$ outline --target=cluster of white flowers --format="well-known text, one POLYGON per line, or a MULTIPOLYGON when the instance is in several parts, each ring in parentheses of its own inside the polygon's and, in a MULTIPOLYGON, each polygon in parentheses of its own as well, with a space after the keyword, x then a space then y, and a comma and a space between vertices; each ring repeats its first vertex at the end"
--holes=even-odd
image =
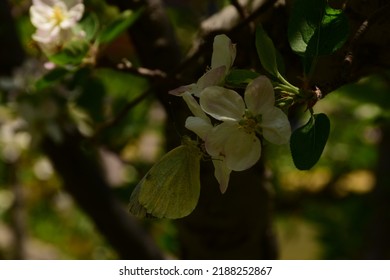
POLYGON ((85 35, 81 32, 76 32, 73 28, 83 16, 84 10, 84 5, 81 0, 32 0, 33 4, 30 9, 30 16, 32 24, 37 28, 36 32, 33 34, 33 38, 45 52, 52 53, 62 47, 64 43, 76 37, 82 37, 85 35))
POLYGON ((205 149, 212 159, 215 169, 215 177, 219 183, 221 192, 225 192, 228 186, 231 171, 242 171, 250 168, 259 160, 261 153, 261 143, 259 137, 261 135, 268 141, 275 144, 288 144, 291 134, 291 128, 286 114, 280 109, 275 106, 275 98, 273 86, 268 78, 264 76, 260 76, 251 81, 246 88, 243 99, 236 91, 223 87, 225 77, 229 72, 236 55, 236 47, 226 35, 217 35, 214 40, 211 69, 207 72, 194 84, 180 87, 170 92, 175 95, 182 96, 194 116, 187 117, 185 127, 197 134, 205 143, 205 149), (216 120, 211 121, 210 116, 216 120))

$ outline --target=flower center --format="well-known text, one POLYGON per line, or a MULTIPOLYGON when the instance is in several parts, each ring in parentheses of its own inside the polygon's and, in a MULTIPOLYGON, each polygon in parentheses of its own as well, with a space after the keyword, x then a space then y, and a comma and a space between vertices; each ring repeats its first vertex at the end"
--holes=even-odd
POLYGON ((257 121, 252 117, 244 116, 244 117, 239 123, 241 128, 242 128, 249 134, 251 134, 255 132, 256 131, 257 121))
POLYGON ((59 25, 64 21, 66 17, 65 12, 61 6, 56 5, 53 7, 52 18, 56 24, 54 25, 59 25))

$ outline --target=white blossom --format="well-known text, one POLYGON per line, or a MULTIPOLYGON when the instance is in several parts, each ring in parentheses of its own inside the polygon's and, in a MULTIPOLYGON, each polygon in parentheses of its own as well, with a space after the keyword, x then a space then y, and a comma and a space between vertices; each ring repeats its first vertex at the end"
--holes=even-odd
POLYGON ((223 35, 217 35, 214 40, 211 67, 196 83, 180 87, 169 92, 171 94, 181 96, 194 116, 187 117, 185 127, 195 133, 204 141, 206 151, 210 155, 215 168, 215 177, 219 183, 221 192, 225 192, 228 186, 231 172, 245 170, 253 166, 260 159, 262 147, 259 136, 275 144, 287 144, 291 135, 291 128, 286 114, 280 109, 275 106, 275 99, 273 87, 269 79, 262 75, 249 83, 245 91, 243 99, 236 91, 222 87, 226 76, 232 67, 236 54, 236 49, 227 36, 223 35), (209 116, 216 120, 212 122, 209 116))
POLYGON ((211 66, 210 70, 205 73, 197 82, 189 85, 182 86, 169 92, 171 94, 181 96, 183 93, 188 92, 198 97, 199 97, 202 90, 210 86, 220 85, 224 82, 225 77, 229 72, 233 64, 236 54, 236 47, 226 35, 223 34, 215 36, 213 44, 213 51, 211 61, 211 66))
POLYGON ((82 17, 84 12, 84 5, 81 0, 33 0, 33 4, 30 8, 30 16, 32 24, 37 28, 36 32, 32 36, 34 40, 38 42, 43 49, 50 52, 63 44, 74 36, 80 36, 80 34, 74 34, 72 29, 82 17))
POLYGON ((291 133, 291 128, 287 117, 282 110, 274 106, 275 100, 273 88, 269 79, 264 76, 260 76, 251 82, 247 87, 244 96, 245 102, 237 92, 217 86, 209 87, 202 91, 200 99, 200 105, 203 111, 223 123, 212 128, 207 134, 205 141, 205 146, 208 153, 213 157, 220 156, 224 156, 227 168, 236 171, 246 170, 252 166, 259 160, 261 153, 261 145, 258 135, 262 135, 267 140, 275 144, 283 144, 288 143, 291 133))

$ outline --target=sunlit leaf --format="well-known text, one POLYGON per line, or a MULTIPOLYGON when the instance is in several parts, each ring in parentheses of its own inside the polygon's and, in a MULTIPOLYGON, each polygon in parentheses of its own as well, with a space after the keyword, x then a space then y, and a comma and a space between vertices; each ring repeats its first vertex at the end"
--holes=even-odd
POLYGON ((331 54, 343 45, 347 38, 349 30, 347 18, 341 10, 334 9, 328 6, 326 0, 295 0, 288 27, 288 38, 292 50, 298 54, 310 57, 321 55, 331 54))

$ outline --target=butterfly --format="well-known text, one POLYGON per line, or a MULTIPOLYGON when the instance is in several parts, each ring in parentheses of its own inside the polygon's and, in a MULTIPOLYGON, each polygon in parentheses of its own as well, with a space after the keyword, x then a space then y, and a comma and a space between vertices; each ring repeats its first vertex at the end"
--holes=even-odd
POLYGON ((138 184, 133 191, 130 198, 129 209, 130 213, 140 218, 151 217, 174 219, 185 217, 190 214, 195 208, 198 202, 200 191, 200 161, 202 153, 196 142, 188 138, 183 138, 183 143, 166 154, 152 167, 138 184))

